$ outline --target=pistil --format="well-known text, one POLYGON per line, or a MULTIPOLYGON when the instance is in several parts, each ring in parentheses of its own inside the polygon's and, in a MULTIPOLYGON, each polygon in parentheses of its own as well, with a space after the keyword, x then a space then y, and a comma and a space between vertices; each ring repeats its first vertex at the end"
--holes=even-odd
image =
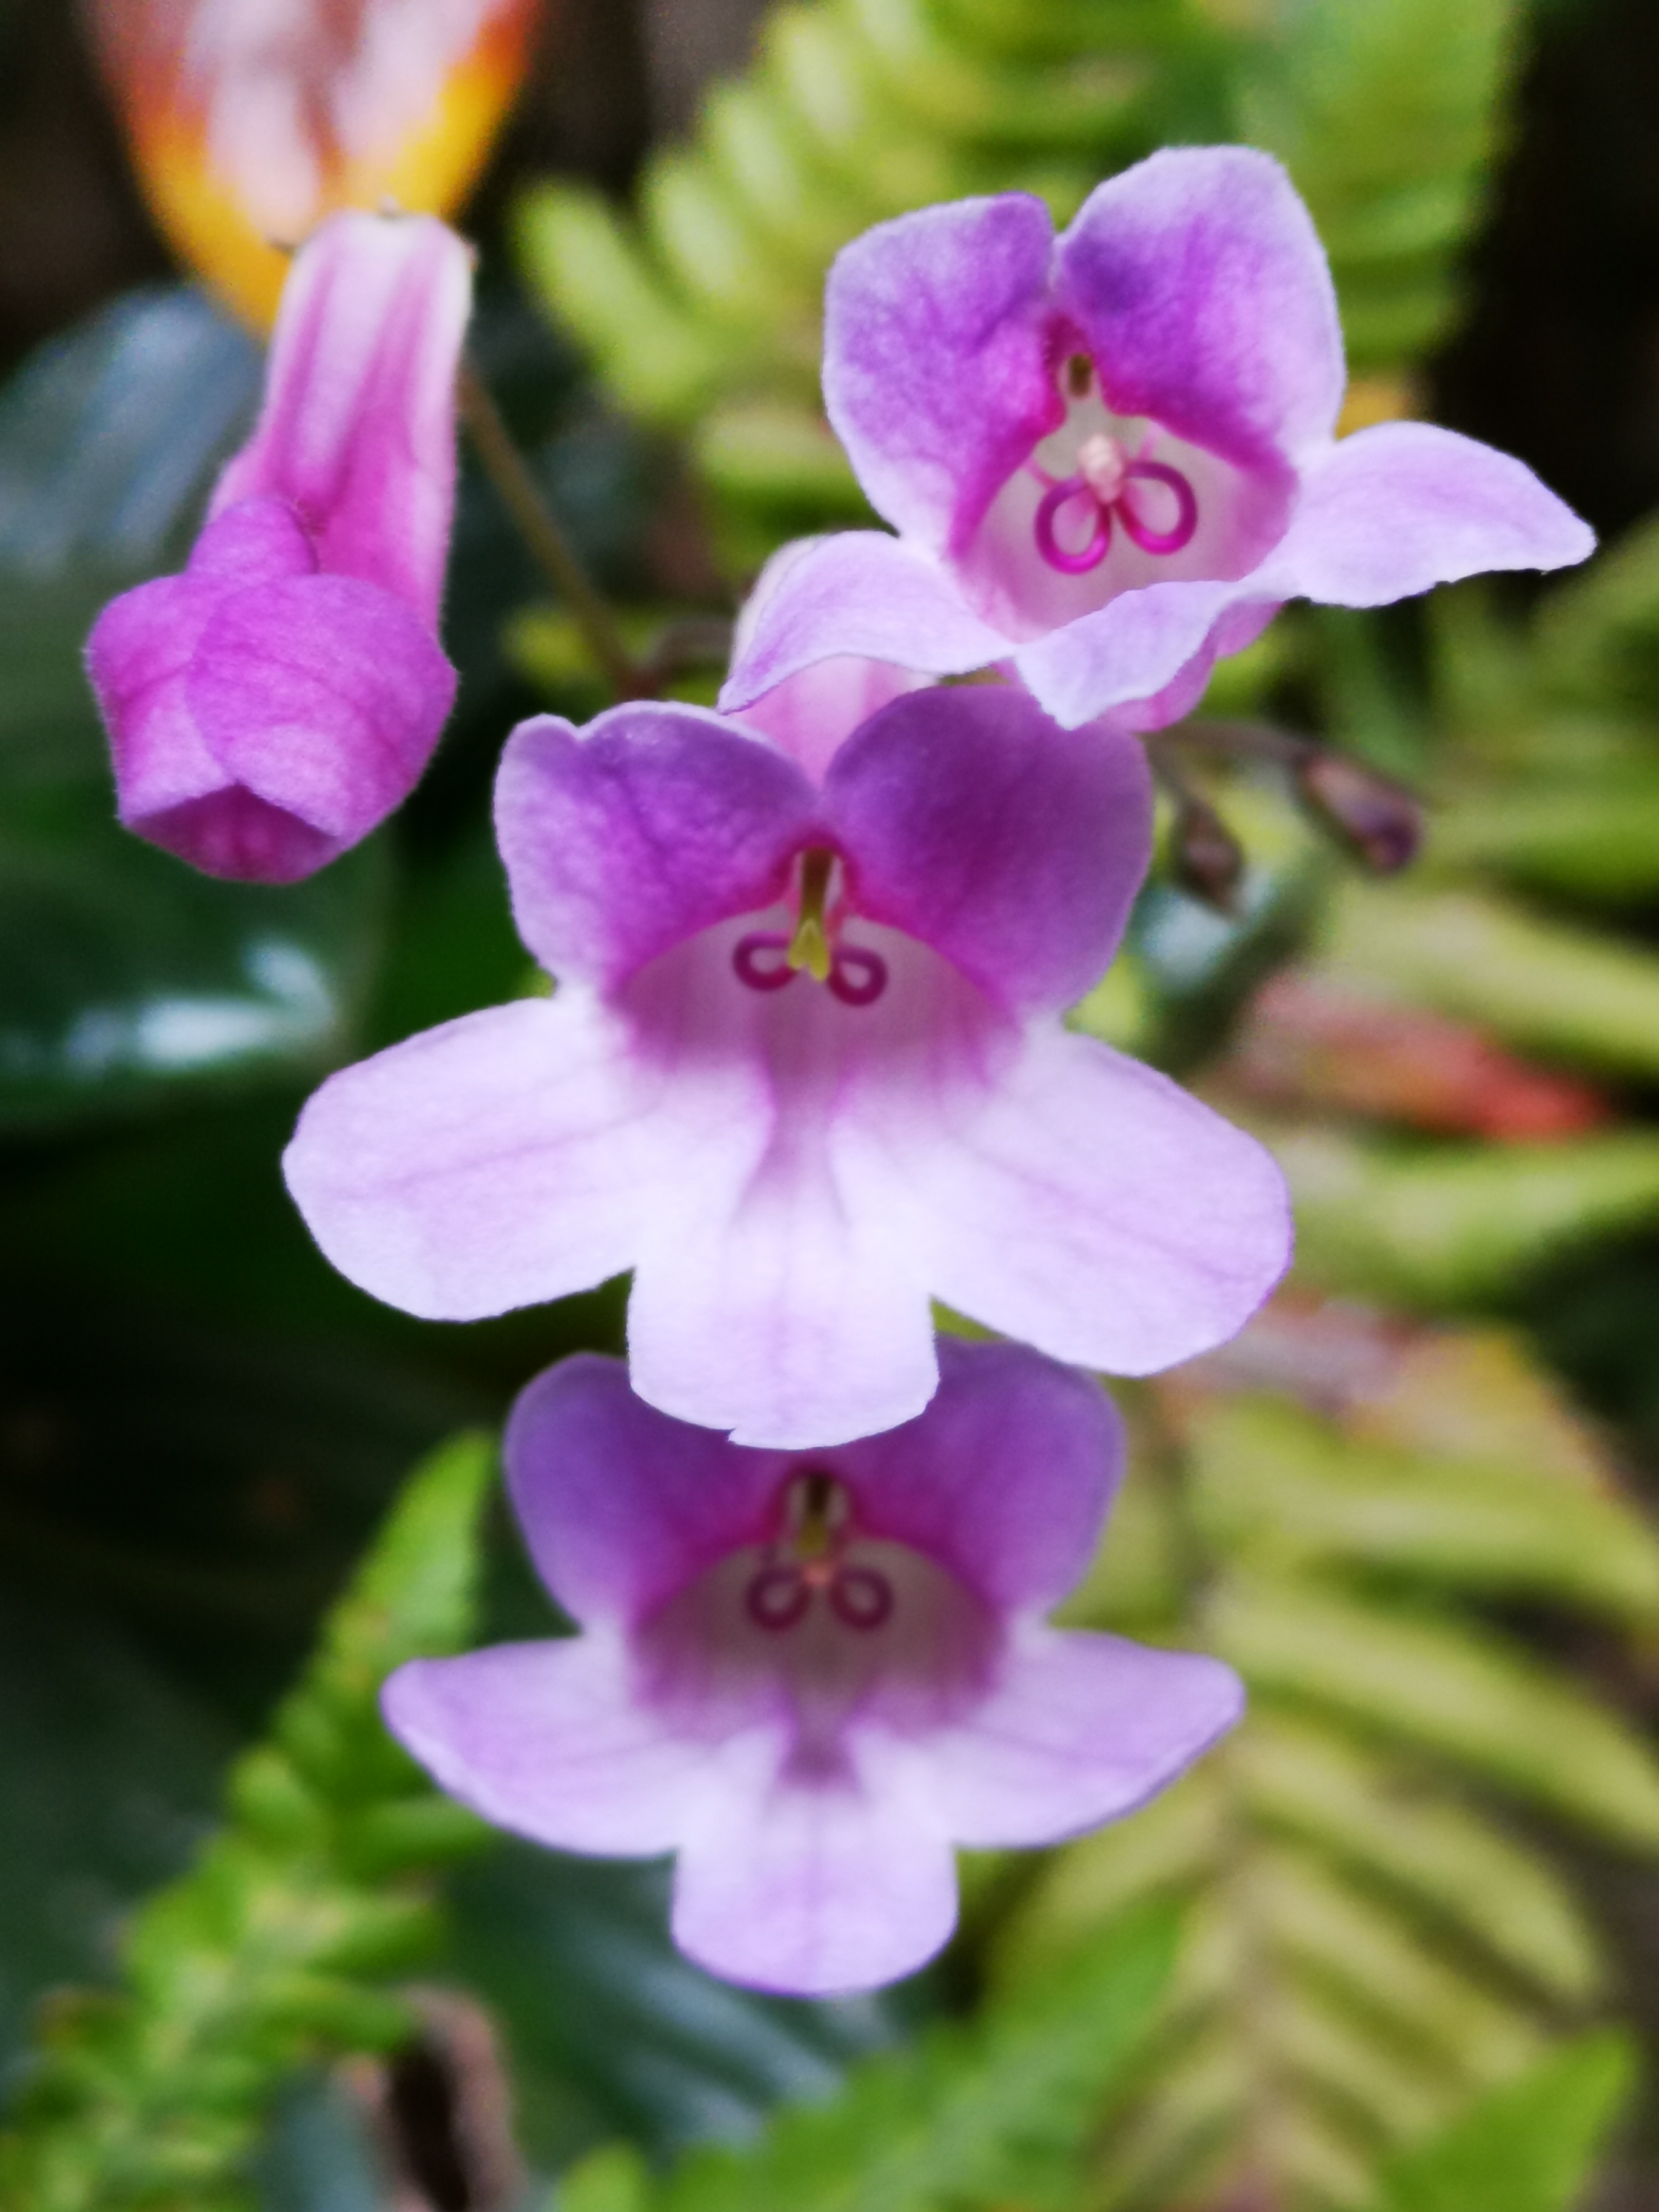
POLYGON ((750 989, 768 994, 786 988, 802 971, 825 986, 842 1004, 855 1007, 868 1006, 881 997, 888 981, 887 964, 881 956, 869 948, 847 945, 839 941, 839 915, 830 908, 830 895, 836 857, 830 848, 812 847, 801 855, 797 923, 791 934, 771 931, 750 933, 739 940, 732 955, 737 976, 750 989))
POLYGON ((824 848, 811 848, 803 855, 798 922, 786 955, 787 967, 795 971, 805 969, 817 982, 826 982, 831 971, 831 946, 823 914, 834 861, 834 854, 824 848))

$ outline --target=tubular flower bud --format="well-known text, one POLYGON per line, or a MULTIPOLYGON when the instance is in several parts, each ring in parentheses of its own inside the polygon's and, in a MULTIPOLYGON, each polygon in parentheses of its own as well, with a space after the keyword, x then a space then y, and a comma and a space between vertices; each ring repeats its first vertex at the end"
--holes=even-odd
POLYGON ((630 1393, 620 1364, 581 1355, 542 1374, 520 1396, 508 1425, 504 1454, 514 1506, 538 1569, 581 1634, 407 1663, 389 1678, 382 1698, 390 1728, 450 1792, 495 1823, 557 1848, 632 1857, 678 1852, 671 1925, 679 1947, 716 1974, 783 1993, 823 1995, 867 1988, 915 1970, 947 1940, 957 1916, 952 1847, 1050 1844, 1134 1810, 1181 1772, 1239 1717, 1243 1693, 1232 1671, 1214 1659, 1048 1626, 1044 1617, 1087 1566, 1121 1465, 1121 1429, 1098 1386, 1017 1346, 944 1344, 940 1388, 926 1413, 901 1428, 808 1457, 744 1449, 655 1412, 630 1393))
POLYGON ((343 215, 330 221, 295 259, 272 346, 263 411, 248 445, 226 466, 185 572, 138 586, 106 606, 88 642, 88 671, 109 732, 123 823, 212 875, 273 883, 303 878, 358 841, 406 797, 423 769, 453 704, 456 678, 435 635, 454 500, 454 377, 470 304, 471 255, 461 240, 433 218, 343 215))
POLYGON ((335 210, 393 204, 413 212, 447 214, 459 204, 483 164, 497 125, 522 76, 539 0, 94 0, 93 18, 99 49, 128 133, 143 187, 160 226, 182 258, 256 328, 270 327, 283 285, 285 255, 335 210))

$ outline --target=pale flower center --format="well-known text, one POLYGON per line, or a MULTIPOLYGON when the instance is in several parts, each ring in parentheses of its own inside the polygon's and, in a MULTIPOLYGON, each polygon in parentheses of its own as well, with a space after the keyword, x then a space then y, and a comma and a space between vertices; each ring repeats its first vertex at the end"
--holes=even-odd
POLYGON ((810 1467, 790 1474, 778 1495, 767 1540, 738 1547, 669 1601, 639 1632, 635 1648, 647 1696, 674 1709, 688 1732, 715 1741, 761 1718, 786 1721, 793 1760, 830 1770, 842 1759, 844 1730, 856 1720, 876 1720, 906 1733, 941 1726, 982 1694, 1000 1643, 1000 1625, 981 1600, 947 1567, 915 1547, 861 1529, 854 1493, 833 1474, 810 1467))
MULTIPOLYGON (((1065 575, 1087 574, 1106 559, 1117 526, 1145 552, 1158 556, 1179 553, 1191 542, 1199 524, 1198 501, 1191 483, 1181 470, 1163 462, 1131 456, 1121 439, 1110 432, 1096 429, 1085 437, 1076 453, 1074 472, 1057 477, 1033 457, 1025 466, 1045 488, 1031 526, 1038 554, 1048 567, 1065 575)), ((1073 355, 1066 364, 1066 386, 1073 400, 1086 398, 1094 384, 1092 364, 1082 355, 1073 355)))

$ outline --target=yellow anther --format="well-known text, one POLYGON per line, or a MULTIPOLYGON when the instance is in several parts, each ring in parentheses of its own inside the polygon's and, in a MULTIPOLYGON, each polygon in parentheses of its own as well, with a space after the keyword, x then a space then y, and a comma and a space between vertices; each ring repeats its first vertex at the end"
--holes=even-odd
POLYGON ((823 912, 835 857, 830 851, 814 848, 803 855, 799 898, 799 918, 786 955, 788 965, 795 970, 804 969, 818 983, 825 982, 830 972, 831 951, 823 912))

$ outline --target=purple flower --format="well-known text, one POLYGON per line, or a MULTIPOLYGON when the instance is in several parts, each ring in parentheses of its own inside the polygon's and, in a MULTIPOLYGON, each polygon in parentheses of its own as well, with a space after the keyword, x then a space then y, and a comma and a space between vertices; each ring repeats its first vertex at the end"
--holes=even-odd
POLYGON ((1060 1017, 1104 971, 1148 861, 1152 802, 1142 750, 1133 740, 1065 732, 1013 688, 918 690, 884 706, 837 749, 820 785, 763 739, 694 707, 634 703, 602 714, 584 735, 549 717, 522 725, 507 744, 497 786, 497 824, 520 935, 558 982, 556 994, 465 1017, 332 1076, 307 1106, 285 1162, 290 1189, 325 1254, 359 1285, 416 1315, 460 1321, 570 1293, 633 1267, 629 1329, 635 1389, 663 1410, 777 1448, 813 1447, 890 1427, 920 1412, 937 1382, 929 1296, 1060 1358, 1124 1374, 1155 1370, 1233 1334, 1283 1270, 1290 1240, 1283 1183, 1265 1151, 1159 1074, 1061 1027, 1060 1017))
POLYGON ((842 252, 828 281, 823 382, 828 411, 871 502, 900 533, 851 532, 818 541, 794 563, 757 618, 721 700, 736 710, 827 653, 863 654, 938 675, 1009 661, 1048 712, 1070 726, 1107 714, 1126 729, 1159 727, 1194 704, 1215 659, 1250 642, 1287 598, 1375 606, 1484 569, 1559 567, 1586 557, 1593 534, 1516 459, 1429 424, 1391 422, 1334 440, 1346 374, 1328 267, 1306 210, 1275 161, 1246 148, 1161 152, 1100 186, 1057 241, 1042 204, 1022 193, 942 204, 878 226, 842 252))
POLYGON ((456 678, 435 637, 454 492, 454 374, 470 305, 471 257, 463 241, 435 220, 344 214, 326 223, 295 258, 276 329, 263 414, 249 443, 225 469, 185 572, 130 590, 104 610, 88 645, 88 670, 110 733, 122 822, 210 874, 273 883, 308 875, 360 839, 406 797, 423 769, 453 703, 456 678))
POLYGON ((1235 1723, 1243 1703, 1238 1680, 1218 1661, 1046 1626, 1043 1617, 1088 1564, 1122 1461, 1115 1412, 1093 1382, 1018 1346, 945 1342, 938 1396, 906 1426, 807 1458, 744 1449, 652 1410, 630 1394, 620 1365, 585 1355, 543 1373, 520 1398, 505 1439, 512 1499, 538 1570, 582 1634, 405 1664, 387 1680, 382 1703, 392 1729, 447 1790, 491 1820, 554 1847, 637 1857, 678 1850, 672 1929, 680 1948, 717 1974, 786 1993, 823 1994, 866 1988, 917 1968, 950 1936, 957 1911, 951 1847, 1048 1844, 1135 1810, 1235 1723))

